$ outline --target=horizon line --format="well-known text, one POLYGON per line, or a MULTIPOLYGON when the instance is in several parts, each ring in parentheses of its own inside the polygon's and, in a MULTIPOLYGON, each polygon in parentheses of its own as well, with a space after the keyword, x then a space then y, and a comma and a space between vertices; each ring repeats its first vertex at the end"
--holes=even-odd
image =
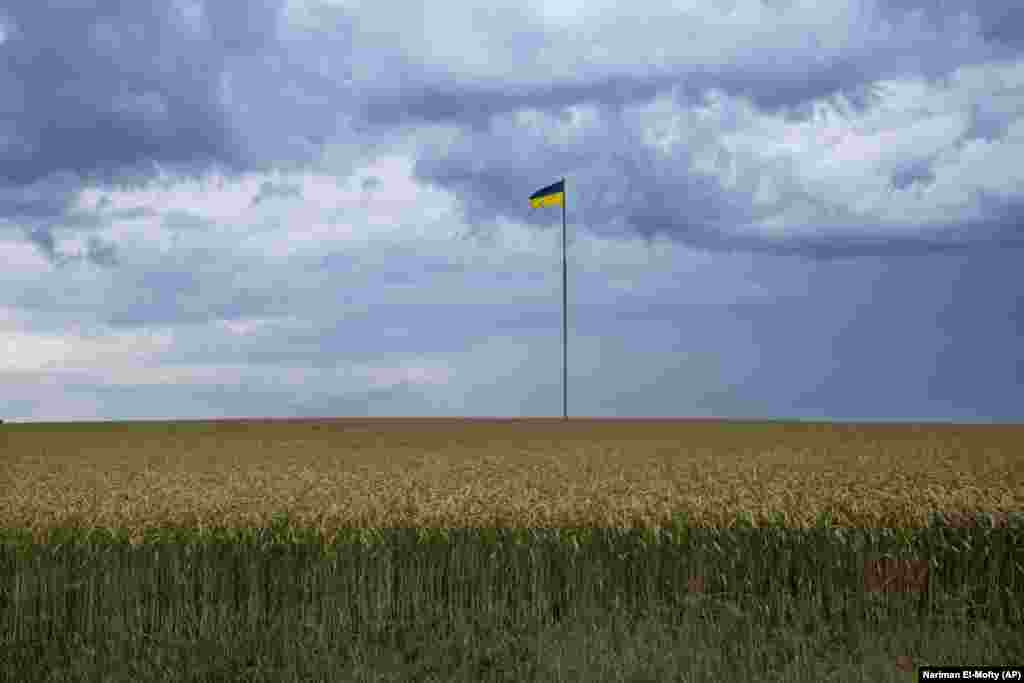
POLYGON ((856 419, 836 418, 766 417, 712 417, 680 416, 672 417, 628 416, 579 416, 566 418, 552 415, 532 416, 302 416, 282 417, 266 416, 182 418, 74 419, 66 420, 0 419, 0 423, 9 425, 20 424, 49 425, 161 423, 257 423, 280 422, 284 423, 307 422, 373 422, 377 421, 394 422, 406 421, 449 422, 613 422, 671 422, 694 423, 772 423, 878 425, 959 425, 1024 426, 1024 421, 977 420, 963 421, 938 418, 860 418, 856 419))

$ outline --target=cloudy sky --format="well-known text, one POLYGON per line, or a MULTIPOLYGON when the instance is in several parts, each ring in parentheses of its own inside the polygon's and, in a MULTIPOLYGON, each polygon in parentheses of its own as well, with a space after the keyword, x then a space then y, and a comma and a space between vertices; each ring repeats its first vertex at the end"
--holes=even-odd
POLYGON ((1024 421, 1024 163, 1024 11, 1012 0, 738 0, 642 1, 280 0, 276 2, 12 0, 0 11, 0 419, 25 421, 266 416, 557 416, 561 414, 561 211, 529 208, 528 195, 563 176, 567 178, 569 249, 569 413, 578 416, 1024 421))

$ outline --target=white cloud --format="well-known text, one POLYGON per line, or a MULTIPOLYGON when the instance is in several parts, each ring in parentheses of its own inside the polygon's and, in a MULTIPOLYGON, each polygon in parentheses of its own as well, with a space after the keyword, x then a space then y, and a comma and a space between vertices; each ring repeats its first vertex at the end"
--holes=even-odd
POLYGON ((155 360, 157 356, 173 347, 174 341, 173 332, 168 330, 151 330, 110 333, 101 337, 85 336, 79 331, 65 331, 61 334, 24 332, 6 326, 0 334, 5 352, 0 362, 0 372, 50 371, 61 372, 87 367, 108 367, 128 361, 140 361, 155 360))
POLYGON ((11 240, 0 240, 0 261, 5 265, 0 271, 0 282, 14 283, 30 273, 37 273, 48 266, 48 261, 42 253, 29 242, 22 240, 15 241, 11 240))
POLYGON ((1013 65, 964 68, 944 83, 910 79, 880 84, 881 99, 863 112, 842 114, 821 102, 814 117, 797 122, 780 115, 759 113, 746 99, 713 92, 704 106, 690 112, 677 110, 668 96, 631 109, 632 123, 639 127, 661 163, 672 164, 676 150, 693 150, 692 170, 715 177, 725 190, 765 212, 764 217, 738 231, 776 236, 849 231, 851 218, 856 215, 862 230, 926 235, 931 225, 943 230, 950 222, 977 218, 985 212, 979 204, 979 192, 1008 199, 1024 193, 1024 176, 1012 159, 1019 157, 1024 138, 1016 133, 1024 120, 1024 89, 1014 90, 1024 78, 1024 62, 1013 65), (1010 119, 1005 137, 997 142, 978 140, 960 142, 970 124, 970 105, 980 102, 1010 119), (931 165, 934 181, 901 189, 893 188, 893 175, 901 168, 913 163, 931 165))

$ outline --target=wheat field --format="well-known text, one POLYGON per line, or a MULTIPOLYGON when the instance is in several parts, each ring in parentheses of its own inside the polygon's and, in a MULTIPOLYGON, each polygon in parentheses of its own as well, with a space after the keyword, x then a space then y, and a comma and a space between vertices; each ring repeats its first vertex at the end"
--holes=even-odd
POLYGON ((135 539, 148 528, 172 526, 233 528, 263 525, 280 513, 328 538, 345 527, 659 527, 681 513, 697 527, 728 527, 744 517, 757 527, 770 522, 807 529, 826 516, 833 525, 851 527, 924 527, 931 512, 1012 513, 1024 510, 1024 426, 884 425, 645 420, 522 419, 516 420, 378 419, 273 420, 146 423, 6 424, 0 426, 0 527, 28 530, 41 539, 49 529, 70 525, 121 530, 135 539))

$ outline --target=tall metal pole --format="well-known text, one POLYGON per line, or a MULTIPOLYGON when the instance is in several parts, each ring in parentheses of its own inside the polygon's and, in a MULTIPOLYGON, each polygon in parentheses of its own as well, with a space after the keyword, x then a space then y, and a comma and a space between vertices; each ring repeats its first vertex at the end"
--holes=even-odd
POLYGON ((566 179, 562 178, 563 186, 563 199, 562 203, 563 233, 562 247, 563 265, 563 420, 567 420, 567 278, 566 255, 566 214, 567 192, 564 184, 566 179))

